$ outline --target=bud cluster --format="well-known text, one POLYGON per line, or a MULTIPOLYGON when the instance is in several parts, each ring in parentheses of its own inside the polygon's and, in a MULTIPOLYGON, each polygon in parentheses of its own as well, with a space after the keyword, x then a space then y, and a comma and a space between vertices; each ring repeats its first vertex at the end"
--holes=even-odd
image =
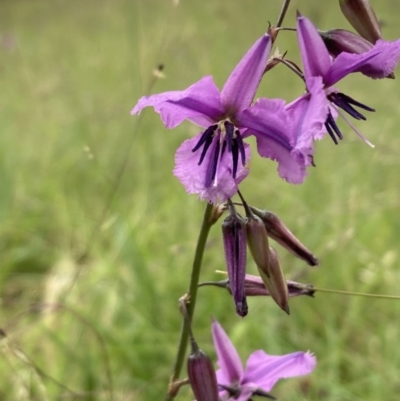
POLYGON ((246 296, 263 295, 271 296, 278 306, 287 313, 290 313, 288 300, 290 296, 307 295, 313 295, 312 287, 289 281, 286 281, 278 254, 274 248, 269 245, 269 238, 273 239, 292 253, 312 266, 318 265, 318 260, 294 235, 278 217, 271 212, 258 209, 247 205, 240 193, 246 214, 246 218, 242 217, 236 210, 233 204, 229 199, 229 216, 225 218, 222 227, 223 238, 228 277, 227 287, 234 299, 237 313, 244 318, 248 311, 246 296), (259 273, 259 278, 246 274, 246 242, 259 273))

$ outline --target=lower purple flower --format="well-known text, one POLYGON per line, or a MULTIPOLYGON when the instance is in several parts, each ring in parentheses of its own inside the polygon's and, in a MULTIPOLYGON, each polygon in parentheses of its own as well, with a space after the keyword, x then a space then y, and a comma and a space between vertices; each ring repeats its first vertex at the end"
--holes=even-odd
POLYGON ((221 390, 219 395, 222 401, 230 400, 243 401, 248 401, 254 395, 265 393, 270 391, 279 379, 305 375, 311 373, 316 365, 316 358, 311 353, 297 352, 280 356, 269 355, 261 350, 256 351, 249 356, 244 370, 236 349, 221 326, 217 321, 213 321, 212 328, 214 343, 218 359, 218 364, 220 369, 216 372, 218 384, 221 390))

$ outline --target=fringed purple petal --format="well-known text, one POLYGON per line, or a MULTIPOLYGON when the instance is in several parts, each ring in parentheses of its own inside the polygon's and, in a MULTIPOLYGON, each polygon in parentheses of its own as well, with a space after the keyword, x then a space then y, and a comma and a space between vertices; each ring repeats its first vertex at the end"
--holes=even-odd
POLYGON ((288 114, 284 107, 285 103, 279 99, 272 100, 266 99, 258 99, 255 105, 241 113, 237 116, 239 124, 248 129, 248 134, 254 135, 257 140, 257 149, 260 156, 272 159, 278 162, 278 172, 280 177, 291 183, 301 184, 306 176, 305 161, 300 161, 291 153, 294 148, 295 143, 292 137, 293 126, 288 114))
POLYGON ((264 351, 260 350, 251 354, 247 362, 243 380, 242 383, 255 383, 261 388, 266 391, 270 391, 277 381, 282 378, 286 378, 304 375, 311 373, 316 365, 316 358, 311 353, 297 352, 281 356, 275 356, 266 354, 264 351))
POLYGON ((224 86, 221 92, 221 100, 227 112, 231 114, 249 107, 254 97, 264 72, 271 46, 270 36, 266 34, 256 41, 250 49, 241 60, 229 77, 224 86))
POLYGON ((327 118, 329 107, 329 102, 327 99, 322 80, 322 77, 308 78, 307 83, 308 92, 285 107, 288 112, 292 121, 294 141, 295 141, 294 154, 302 154, 306 161, 311 161, 310 157, 313 153, 313 141, 321 139, 325 135, 326 131, 324 124, 327 118))
POLYGON ((400 58, 400 38, 399 40, 390 42, 388 41, 378 40, 376 44, 367 52, 360 54, 355 54, 341 53, 336 59, 327 75, 326 79, 327 85, 332 85, 349 73, 360 72, 369 77, 374 79, 385 78, 395 70, 400 58))
POLYGON ((305 77, 307 78, 319 76, 324 76, 329 69, 331 62, 329 54, 323 41, 313 23, 307 18, 298 13, 297 20, 297 35, 304 69, 305 77))
MULTIPOLYGON (((174 175, 180 180, 189 194, 197 194, 201 199, 209 201, 215 204, 225 201, 237 193, 238 185, 248 174, 249 170, 239 162, 236 178, 232 178, 233 164, 231 154, 225 151, 219 163, 215 183, 208 187, 205 186, 207 172, 213 152, 212 146, 215 146, 216 138, 210 147, 201 165, 198 165, 202 148, 195 152, 192 151, 199 140, 202 132, 195 137, 183 142, 175 154, 175 167, 173 171, 174 175)), ((245 143, 246 165, 250 158, 250 146, 245 143)))
POLYGON ((211 76, 206 76, 185 90, 181 91, 172 91, 150 96, 145 96, 141 98, 131 112, 131 114, 139 114, 143 108, 151 106, 160 116, 165 126, 170 129, 174 128, 186 119, 202 127, 207 127, 220 119, 223 114, 223 108, 220 99, 219 91, 214 82, 211 76))
POLYGON ((226 333, 218 322, 214 320, 212 324, 212 332, 214 345, 218 359, 218 365, 220 369, 217 373, 217 380, 219 384, 232 385, 240 382, 243 374, 243 367, 239 356, 235 348, 226 333), (219 381, 224 379, 224 382, 219 381))

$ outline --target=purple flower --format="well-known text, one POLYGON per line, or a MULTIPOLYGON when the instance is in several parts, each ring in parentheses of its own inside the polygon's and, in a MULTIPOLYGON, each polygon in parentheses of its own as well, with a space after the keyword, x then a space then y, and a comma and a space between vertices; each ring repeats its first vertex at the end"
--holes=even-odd
POLYGON ((310 20, 298 13, 297 22, 297 32, 299 45, 303 62, 307 93, 287 106, 287 109, 296 125, 296 131, 297 142, 295 152, 301 155, 308 155, 312 147, 312 140, 321 139, 327 131, 337 145, 337 138, 342 139, 342 135, 335 121, 338 113, 361 138, 372 146, 366 139, 352 124, 341 111, 344 111, 357 120, 366 120, 365 116, 355 108, 359 108, 368 111, 375 110, 338 91, 332 86, 349 74, 357 71, 377 78, 387 76, 392 70, 400 55, 400 43, 379 41, 369 50, 361 54, 352 54, 343 52, 335 59, 331 58, 325 45, 317 30, 310 20))
POLYGON ((291 154, 295 144, 295 138, 286 134, 288 125, 288 115, 282 102, 264 99, 250 107, 266 66, 271 46, 271 37, 266 34, 256 41, 232 72, 221 91, 216 86, 211 76, 206 76, 185 90, 168 92, 141 98, 130 114, 138 114, 144 107, 152 106, 159 115, 167 128, 172 129, 185 120, 189 120, 203 128, 203 131, 193 138, 183 142, 176 152, 174 173, 184 186, 188 193, 197 193, 200 198, 216 203, 225 201, 237 192, 238 185, 248 174, 247 164, 250 157, 249 145, 244 143, 243 139, 250 135, 256 135, 258 151, 261 156, 277 160, 279 164, 278 170, 281 177, 292 183, 301 183, 305 175, 305 164, 302 158, 293 158, 291 154))
POLYGON ((212 328, 212 332, 220 369, 216 372, 217 376, 217 380, 220 388, 229 389, 232 394, 233 392, 236 398, 230 398, 230 393, 226 390, 220 391, 220 397, 222 401, 234 399, 238 401, 248 401, 253 394, 261 394, 264 392, 269 392, 279 379, 304 375, 312 372, 316 364, 316 358, 310 353, 297 352, 281 356, 268 355, 263 350, 258 350, 251 354, 247 361, 245 370, 243 367, 237 352, 226 333, 218 322, 213 321, 212 328))

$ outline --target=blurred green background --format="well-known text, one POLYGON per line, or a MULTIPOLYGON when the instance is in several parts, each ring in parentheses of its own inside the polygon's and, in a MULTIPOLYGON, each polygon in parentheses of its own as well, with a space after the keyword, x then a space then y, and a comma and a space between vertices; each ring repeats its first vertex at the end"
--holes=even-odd
MULTIPOLYGON (((168 0, 1 0, 0 5, 0 328, 0 400, 103 400, 126 401, 162 400, 171 370, 181 323, 176 301, 187 289, 192 257, 205 204, 188 195, 172 173, 175 150, 183 140, 199 132, 188 123, 168 132, 152 110, 145 110, 140 117, 129 115, 140 95, 184 88, 210 73, 220 87, 250 45, 278 18, 281 0, 213 0, 172 2, 168 0), (163 63, 165 78, 156 78, 153 69, 163 63)), ((375 81, 354 74, 340 83, 339 88, 358 100, 378 110, 356 126, 377 146, 371 150, 344 124, 345 139, 336 147, 329 138, 317 144, 316 164, 303 186, 289 185, 277 176, 275 162, 258 158, 254 146, 250 177, 240 186, 250 204, 275 211, 320 259, 319 268, 310 268, 277 246, 287 276, 318 287, 399 295, 400 190, 399 186, 400 148, 400 82, 387 79, 375 81)), ((201 288, 194 326, 199 345, 214 358, 210 332, 210 316, 221 321, 244 360, 257 348, 275 355, 309 349, 317 355, 319 365, 311 376, 279 382, 272 392, 281 400, 395 401, 400 391, 399 301, 372 299, 317 293, 315 298, 292 298, 289 318, 268 298, 249 299, 250 313, 243 321, 236 315, 229 295, 218 288, 201 288)), ((294 26, 297 7, 321 28, 349 27, 335 1, 293 0, 285 25, 294 26)), ((265 76, 258 95, 293 99, 303 92, 301 81, 281 65, 265 76)), ((201 279, 219 280, 215 270, 225 268, 219 223, 211 231, 201 279)), ((381 21, 385 39, 400 37, 398 0, 372 2, 381 21)), ((279 50, 289 50, 288 57, 299 62, 294 33, 285 31, 279 35, 279 50)), ((193 400, 190 389, 184 387, 177 400, 193 400)), ((249 272, 256 270, 249 259, 249 272)))

